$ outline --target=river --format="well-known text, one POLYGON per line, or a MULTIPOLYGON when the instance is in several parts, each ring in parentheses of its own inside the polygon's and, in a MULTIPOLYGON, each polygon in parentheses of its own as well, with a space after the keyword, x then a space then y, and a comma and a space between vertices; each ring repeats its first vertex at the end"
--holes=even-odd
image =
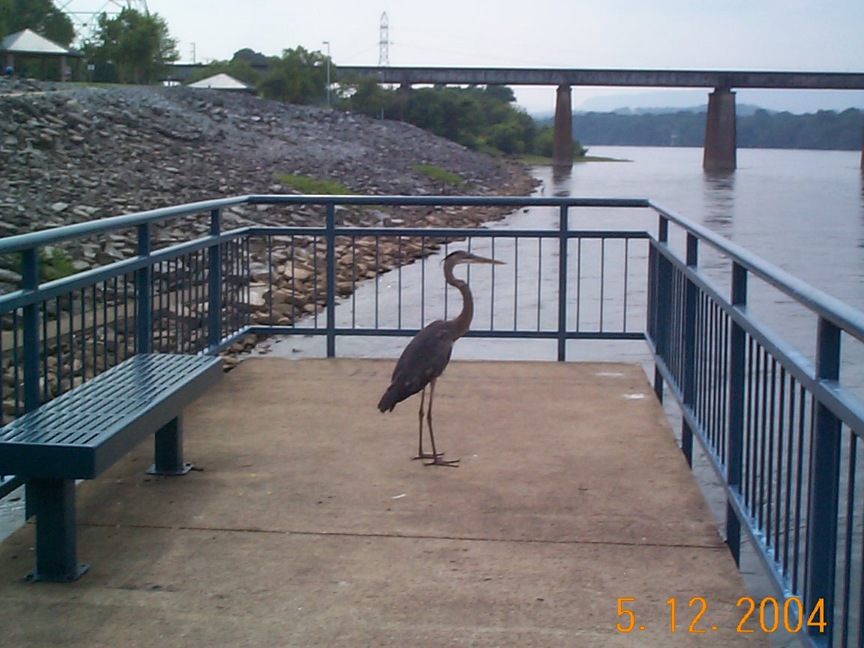
MULTIPOLYGON (((595 147, 589 153, 616 161, 575 163, 569 173, 553 173, 551 167, 533 167, 532 172, 542 183, 537 192, 546 195, 612 198, 648 198, 666 208, 702 224, 818 288, 864 311, 864 182, 858 152, 742 149, 738 153, 739 168, 732 174, 706 174, 701 167, 701 148, 595 147)), ((752 311, 812 358, 815 345, 815 320, 774 290, 754 280, 750 293, 752 311)), ((467 339, 456 346, 454 358, 547 359, 554 357, 554 343, 467 339)), ((338 340, 338 355, 396 357, 406 340, 397 338, 338 340)), ((396 279, 392 274, 382 276, 377 292, 371 285, 361 286, 355 298, 337 307, 338 325, 351 324, 351 310, 364 311, 371 300, 387 300, 396 279)), ((617 344, 610 346, 570 345, 567 358, 582 359, 634 360, 642 352, 632 346, 617 344)), ((850 387, 864 395, 864 345, 852 343, 844 345, 844 377, 850 387)), ((546 207, 519 211, 510 216, 504 225, 522 228, 557 228, 557 212, 546 207)), ((323 354, 324 343, 321 338, 293 338, 271 345, 269 352, 290 357, 323 354)), ((571 210, 571 228, 608 228, 628 218, 611 216, 608 210, 571 210)), ((702 252, 702 266, 708 275, 728 275, 728 264, 702 252)), ((425 294, 425 322, 438 317, 443 308, 433 295, 425 294)), ((401 280, 403 287, 420 281, 418 268, 405 268, 401 280)), ((645 215, 629 219, 628 225, 656 228, 656 223, 645 215)), ((409 294, 400 295, 402 312, 406 311, 405 299, 413 299, 419 309, 419 295, 409 294)), ((532 317, 535 306, 525 303, 525 317, 532 317)), ((475 292, 483 295, 482 279, 475 292)))

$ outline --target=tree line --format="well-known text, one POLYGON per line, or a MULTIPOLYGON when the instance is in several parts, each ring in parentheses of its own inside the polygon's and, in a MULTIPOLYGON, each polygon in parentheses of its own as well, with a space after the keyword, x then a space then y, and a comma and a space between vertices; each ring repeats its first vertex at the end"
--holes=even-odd
MULTIPOLYGON (((237 51, 231 59, 203 66, 188 82, 223 72, 252 86, 261 97, 297 104, 331 104, 336 108, 383 118, 403 120, 476 150, 505 155, 552 155, 553 128, 550 120, 536 121, 515 104, 515 94, 506 86, 435 87, 404 90, 384 87, 368 76, 327 86, 327 77, 335 78, 336 63, 320 52, 298 47, 284 50, 280 56, 267 56, 247 48, 237 51)), ((168 65, 178 59, 177 41, 171 37, 166 21, 158 15, 125 8, 115 15, 99 14, 96 29, 81 46, 89 81, 145 84, 158 82, 167 77, 168 65)), ((804 115, 760 110, 737 118, 738 145, 742 147, 832 149, 856 150, 862 145, 862 110, 851 109, 841 112, 825 111, 804 115)), ((681 111, 663 114, 577 113, 572 116, 575 156, 584 157, 586 150, 579 142, 602 145, 698 146, 704 144, 705 112, 681 111)), ((76 37, 72 20, 49 0, 0 0, 0 36, 29 28, 67 48, 76 37)), ((39 77, 42 63, 24 60, 17 73, 39 77)), ((60 77, 59 63, 49 73, 60 77)))
MULTIPOLYGON (((376 118, 402 120, 473 149, 494 154, 552 156, 552 126, 539 124, 516 104, 514 92, 507 86, 434 87, 405 90, 383 87, 370 77, 344 81, 330 89, 330 100, 335 108, 369 115, 376 118)), ((329 65, 331 78, 335 77, 336 65, 323 54, 298 47, 284 50, 281 57, 268 57, 249 49, 239 50, 229 61, 216 61, 195 72, 189 79, 189 83, 220 73, 225 73, 255 88, 262 97, 299 104, 323 104, 327 99, 326 71, 329 65)), ((584 155, 585 151, 578 141, 573 143, 576 157, 584 155)))
MULTIPOLYGON (((165 66, 178 59, 175 39, 171 38, 166 21, 157 14, 142 13, 127 7, 114 16, 103 12, 98 16, 95 32, 83 42, 80 51, 87 66, 88 80, 99 82, 132 83, 154 83, 164 78, 165 66)), ((0 37, 28 29, 68 49, 76 37, 75 27, 68 15, 56 7, 52 0, 0 0, 0 37)), ((43 73, 43 62, 27 56, 16 58, 16 74, 20 76, 42 77, 43 73)), ((49 79, 60 79, 62 74, 57 60, 47 62, 45 73, 49 79)))
MULTIPOLYGON (((552 126, 539 124, 515 104, 515 96, 510 88, 502 86, 436 87, 404 91, 379 86, 372 78, 356 79, 328 86, 327 78, 335 79, 336 63, 320 52, 298 47, 284 50, 280 56, 266 56, 247 48, 236 52, 230 60, 213 62, 197 71, 187 82, 191 82, 222 72, 248 84, 262 97, 295 104, 330 104, 337 109, 362 113, 379 118, 403 120, 472 149, 500 155, 552 155, 552 126)), ((177 42, 170 34, 166 21, 155 13, 142 13, 128 7, 113 15, 103 12, 97 18, 96 30, 82 43, 81 50, 86 66, 86 80, 94 82, 149 84, 166 78, 169 64, 178 59, 177 42)), ((74 26, 68 16, 57 8, 51 0, 0 0, 0 35, 28 28, 67 48, 75 38, 74 26)), ((18 67, 17 73, 29 76, 42 76, 41 62, 24 60, 18 67)), ((573 142, 576 158, 586 152, 578 142, 573 142)), ((59 79, 61 72, 57 64, 48 73, 59 79)))
MULTIPOLYGON (((783 148, 841 150, 859 150, 862 145, 862 127, 864 123, 864 111, 850 108, 841 112, 823 110, 803 115, 757 109, 752 114, 737 116, 736 125, 738 146, 745 148, 783 148)), ((582 141, 594 145, 668 146, 703 146, 705 134, 706 112, 680 111, 672 113, 621 114, 617 113, 576 113, 573 117, 573 134, 582 141)))

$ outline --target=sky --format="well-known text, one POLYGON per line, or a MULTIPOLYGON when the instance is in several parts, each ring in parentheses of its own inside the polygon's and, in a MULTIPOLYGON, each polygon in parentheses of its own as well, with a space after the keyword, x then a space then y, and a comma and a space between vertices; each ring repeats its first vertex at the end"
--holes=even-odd
MULTIPOLYGON (((181 61, 204 61, 230 59, 235 51, 247 47, 269 56, 297 46, 330 54, 336 65, 375 65, 379 64, 382 14, 386 12, 388 27, 386 46, 390 65, 581 68, 776 70, 805 71, 864 72, 864 0, 535 0, 510 4, 501 0, 435 0, 426 2, 378 0, 146 0, 149 11, 163 17, 178 45, 181 61)), ((573 108, 603 106, 697 105, 704 102, 708 91, 573 87, 573 108)), ((797 112, 820 108, 864 107, 864 92, 826 91, 739 91, 737 101, 797 112)), ((554 110, 554 88, 515 88, 518 103, 531 113, 554 110)), ((115 11, 126 3, 118 0, 56 0, 69 11, 115 11)))

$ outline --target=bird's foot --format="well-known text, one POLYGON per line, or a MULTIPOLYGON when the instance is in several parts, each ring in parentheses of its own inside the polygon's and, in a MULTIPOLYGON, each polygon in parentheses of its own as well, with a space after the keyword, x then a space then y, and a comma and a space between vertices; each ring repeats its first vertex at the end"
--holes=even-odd
POLYGON ((412 457, 412 460, 416 460, 431 459, 435 460, 443 456, 446 453, 431 454, 433 453, 424 453, 417 454, 419 455, 412 457))
POLYGON ((451 460, 444 460, 440 457, 445 453, 441 453, 434 457, 432 461, 424 463, 425 466, 430 466, 434 465, 452 467, 459 467, 459 459, 451 460))

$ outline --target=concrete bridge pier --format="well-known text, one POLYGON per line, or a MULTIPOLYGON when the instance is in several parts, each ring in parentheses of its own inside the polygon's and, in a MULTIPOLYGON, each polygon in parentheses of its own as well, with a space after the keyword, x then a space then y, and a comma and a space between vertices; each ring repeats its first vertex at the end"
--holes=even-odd
POLYGON ((572 128, 572 109, 571 86, 562 84, 557 87, 555 117, 553 139, 553 155, 552 162, 553 166, 570 166, 573 161, 574 150, 572 128))
POLYGON ((728 88, 718 87, 709 96, 703 157, 703 170, 708 171, 731 171, 736 169, 737 165, 736 107, 735 100, 735 93, 728 88))

